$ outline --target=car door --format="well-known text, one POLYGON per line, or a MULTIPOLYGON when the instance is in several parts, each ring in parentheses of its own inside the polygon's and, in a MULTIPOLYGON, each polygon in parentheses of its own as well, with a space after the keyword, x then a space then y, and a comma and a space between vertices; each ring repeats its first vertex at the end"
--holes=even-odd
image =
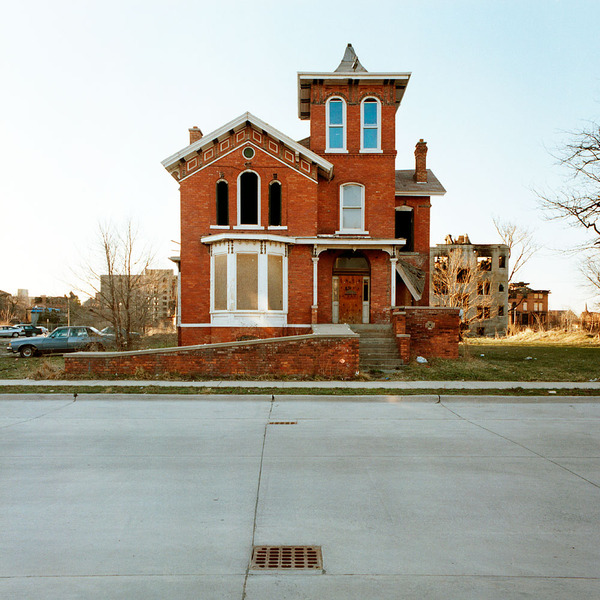
POLYGON ((40 338, 34 341, 38 350, 45 352, 63 352, 67 350, 68 346, 69 328, 66 327, 55 330, 52 334, 45 338, 40 338))
POLYGON ((80 351, 85 349, 89 345, 90 341, 87 331, 85 327, 71 327, 68 340, 68 350, 73 351, 80 351))

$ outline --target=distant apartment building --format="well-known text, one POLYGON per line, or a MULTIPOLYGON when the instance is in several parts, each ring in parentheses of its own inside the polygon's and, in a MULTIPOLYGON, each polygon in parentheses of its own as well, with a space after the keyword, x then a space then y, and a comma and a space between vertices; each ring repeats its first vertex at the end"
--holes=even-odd
POLYGON ((139 325, 162 326, 173 325, 174 323, 177 295, 177 277, 171 269, 146 269, 143 273, 135 275, 101 275, 100 280, 100 290, 96 295, 96 300, 104 304, 109 301, 113 292, 118 302, 127 297, 135 306, 134 314, 139 325))
POLYGON ((503 244, 472 244, 467 234, 454 238, 448 234, 444 243, 431 248, 430 257, 430 270, 432 278, 430 302, 432 306, 451 306, 461 308, 462 327, 471 334, 484 336, 503 335, 508 327, 508 269, 509 247, 503 244))
POLYGON ((522 282, 509 284, 510 321, 511 325, 536 329, 544 329, 548 327, 549 321, 548 298, 550 291, 530 288, 528 283, 522 282))

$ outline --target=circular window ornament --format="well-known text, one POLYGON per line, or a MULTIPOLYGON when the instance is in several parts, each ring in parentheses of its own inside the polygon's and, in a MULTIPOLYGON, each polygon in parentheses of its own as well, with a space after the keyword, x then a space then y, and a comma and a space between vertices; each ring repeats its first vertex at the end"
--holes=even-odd
POLYGON ((250 159, 254 158, 255 154, 255 150, 253 148, 248 146, 243 149, 242 153, 245 159, 250 159))

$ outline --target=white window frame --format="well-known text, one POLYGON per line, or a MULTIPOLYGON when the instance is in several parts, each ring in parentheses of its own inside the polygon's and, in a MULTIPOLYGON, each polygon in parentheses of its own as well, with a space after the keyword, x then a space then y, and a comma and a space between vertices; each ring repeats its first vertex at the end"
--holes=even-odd
POLYGON ((218 326, 283 326, 287 324, 288 301, 288 262, 286 248, 284 244, 269 241, 253 240, 233 241, 233 248, 229 247, 231 242, 227 240, 212 245, 210 268, 210 302, 211 324, 218 326), (256 254, 258 258, 258 306, 257 310, 243 309, 237 310, 237 254, 256 254), (278 255, 282 257, 282 286, 283 306, 281 310, 268 310, 268 255, 278 255), (227 309, 215 310, 214 298, 215 294, 215 258, 219 255, 227 255, 227 309))
MULTIPOLYGON (((328 99, 326 103, 326 152, 333 153, 347 153, 347 121, 346 117, 347 111, 347 107, 345 99, 339 96, 335 96, 328 99), (342 131, 342 148, 332 148, 330 145, 330 103, 333 101, 340 101, 342 104, 342 123, 341 127, 342 131)), ((338 125, 334 125, 334 127, 338 127, 338 125)))
POLYGON ((369 234, 365 229, 365 185, 355 182, 347 182, 341 185, 340 184, 339 199, 339 231, 335 232, 338 234, 369 234), (348 229, 344 228, 343 224, 344 204, 343 206, 344 198, 344 188, 354 186, 361 188, 361 207, 351 207, 350 210, 361 210, 361 225, 360 229, 348 229))
POLYGON ((361 118, 360 141, 360 153, 382 153, 381 144, 381 133, 382 129, 381 124, 381 101, 376 97, 371 96, 364 98, 361 102, 361 118), (365 125, 364 120, 364 106, 367 101, 375 101, 377 108, 377 126, 365 125), (376 148, 368 148, 364 147, 364 129, 377 129, 377 144, 376 148))
POLYGON ((259 174, 255 171, 251 169, 246 169, 239 174, 237 180, 236 192, 237 196, 237 225, 232 228, 234 229, 265 229, 261 225, 261 179, 259 174), (258 177, 257 190, 257 224, 245 224, 241 223, 241 177, 246 173, 253 173, 258 177))

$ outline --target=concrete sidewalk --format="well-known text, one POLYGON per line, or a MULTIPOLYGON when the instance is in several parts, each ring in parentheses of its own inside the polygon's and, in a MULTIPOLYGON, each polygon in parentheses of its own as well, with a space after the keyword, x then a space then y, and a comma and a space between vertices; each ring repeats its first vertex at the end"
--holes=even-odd
POLYGON ((398 396, 342 399, 333 402, 314 396, 196 396, 194 401, 175 395, 81 395, 75 403, 70 395, 0 395, 0 597, 15 600, 35 598, 53 599, 204 600, 325 599, 330 600, 510 600, 519 598, 584 599, 600 597, 600 404, 582 399, 528 403, 474 401, 472 397, 442 396, 442 402, 401 401, 398 396), (323 573, 295 572, 267 574, 248 569, 252 545, 319 545, 323 551, 323 573))
POLYGON ((282 381, 246 380, 178 381, 148 380, 42 380, 0 380, 0 386, 74 386, 87 387, 91 386, 124 387, 145 387, 149 386, 164 387, 232 388, 255 388, 259 390, 264 388, 295 389, 356 389, 375 390, 379 389, 408 390, 420 389, 425 390, 435 390, 446 389, 450 390, 531 389, 551 390, 566 389, 600 390, 600 382, 525 382, 479 381, 391 381, 387 380, 371 381, 282 381))

